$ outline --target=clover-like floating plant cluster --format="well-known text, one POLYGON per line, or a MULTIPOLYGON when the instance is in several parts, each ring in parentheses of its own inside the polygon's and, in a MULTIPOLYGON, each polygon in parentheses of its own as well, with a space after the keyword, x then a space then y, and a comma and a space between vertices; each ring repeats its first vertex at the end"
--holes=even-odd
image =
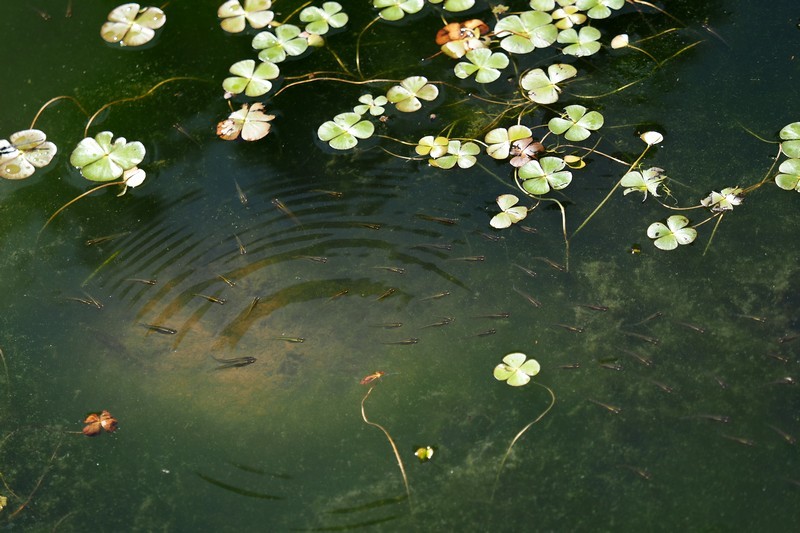
POLYGON ((156 7, 148 7, 142 8, 136 3, 129 3, 118 6, 109 13, 108 20, 101 28, 101 36, 106 42, 132 47, 140 46, 152 40, 155 35, 155 30, 160 28, 166 23, 166 16, 162 10, 156 7))

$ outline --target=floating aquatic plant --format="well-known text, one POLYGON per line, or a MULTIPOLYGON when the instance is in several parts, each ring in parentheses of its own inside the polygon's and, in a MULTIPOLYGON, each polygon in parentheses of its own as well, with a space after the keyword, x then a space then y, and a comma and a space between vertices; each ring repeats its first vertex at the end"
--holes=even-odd
POLYGON ((443 155, 437 158, 431 158, 428 163, 432 166, 444 169, 450 169, 457 165, 459 167, 463 169, 470 168, 475 164, 477 160, 475 156, 480 153, 480 147, 472 141, 462 142, 458 140, 450 140, 448 143, 447 152, 443 155))
POLYGON ((253 103, 252 105, 244 103, 240 109, 231 113, 228 118, 218 123, 216 132, 218 136, 224 140, 234 140, 241 134, 242 139, 246 141, 253 141, 258 140, 266 136, 269 132, 271 128, 270 121, 274 119, 275 115, 264 113, 265 106, 261 103, 253 103))
POLYGON ((524 353, 518 352, 514 352, 503 357, 503 362, 497 365, 493 372, 494 377, 500 381, 506 381, 510 386, 517 387, 525 385, 530 381, 531 377, 537 375, 541 368, 539 363, 534 359, 528 359, 524 353))
POLYGON ((274 13, 269 10, 272 4, 271 0, 245 0, 243 5, 237 0, 228 0, 219 7, 217 14, 222 20, 220 24, 222 29, 230 33, 237 33, 242 32, 245 28, 248 22, 253 29, 260 29, 268 25, 274 18, 274 13))
POLYGON ((450 58, 458 59, 462 57, 471 50, 486 48, 489 44, 491 40, 487 37, 482 39, 481 36, 489 32, 489 27, 482 20, 476 19, 472 19, 464 22, 457 22, 449 23, 437 32, 435 43, 441 46, 441 51, 450 58))
POLYGON ((661 133, 654 131, 649 131, 640 135, 641 140, 649 146, 661 143, 665 139, 661 133))
POLYGON ((435 5, 444 2, 443 7, 445 11, 455 12, 459 12, 467 10, 473 7, 475 3, 475 0, 428 0, 430 3, 435 5))
POLYGON ((617 10, 622 8, 626 0, 576 0, 575 6, 582 11, 586 11, 587 17, 594 19, 601 19, 609 17, 613 10, 617 10))
POLYGON ((417 154, 425 156, 428 155, 433 159, 441 157, 447 153, 449 145, 449 139, 441 136, 425 136, 419 140, 415 150, 417 154))
POLYGON ((496 37, 501 38, 500 47, 509 52, 516 54, 526 54, 531 52, 536 48, 546 48, 555 42, 558 36, 558 30, 552 23, 552 17, 547 13, 539 11, 526 11, 518 15, 512 15, 499 20, 494 29, 496 37))
POLYGON ((667 218, 666 225, 660 222, 656 222, 650 225, 647 229, 647 234, 649 238, 654 239, 654 245, 661 250, 672 250, 681 245, 689 244, 695 240, 697 236, 697 232, 694 228, 688 227, 689 219, 682 215, 673 215, 667 218))
POLYGON ((555 10, 552 12, 552 16, 555 21, 555 25, 557 29, 562 30, 572 28, 573 26, 582 24, 586 21, 587 16, 581 12, 579 8, 574 5, 565 5, 565 6, 555 10))
POLYGON ((121 178, 124 172, 137 166, 144 158, 146 151, 144 145, 137 141, 128 143, 124 137, 119 137, 112 142, 113 133, 109 131, 102 131, 93 138, 88 137, 80 141, 70 157, 70 162, 87 180, 105 182, 121 178))
POLYGON ((379 16, 383 20, 394 21, 402 19, 407 14, 414 14, 420 11, 424 6, 424 0, 373 0, 373 7, 380 9, 379 16))
POLYGON ((480 48, 466 53, 466 57, 470 62, 459 62, 455 67, 454 72, 457 77, 463 79, 475 73, 475 78, 478 83, 489 83, 495 81, 500 75, 500 70, 504 69, 509 63, 509 59, 505 54, 498 52, 493 53, 487 48, 480 48))
POLYGON ((520 125, 515 125, 508 128, 497 128, 490 131, 486 134, 484 140, 488 146, 486 150, 487 155, 495 159, 505 159, 509 157, 511 150, 512 143, 523 139, 530 138, 532 133, 530 129, 526 126, 520 125))
POLYGON ((779 135, 783 141, 781 144, 781 148, 784 154, 791 158, 795 159, 800 158, 800 122, 794 122, 782 128, 779 135))
POLYGON ((720 192, 713 191, 705 198, 701 202, 702 205, 710 208, 712 212, 722 212, 732 210, 735 206, 740 205, 743 200, 741 195, 744 190, 739 187, 730 187, 722 189, 720 192))
POLYGON ((575 76, 578 72, 572 65, 560 63, 551 65, 547 68, 547 74, 541 69, 534 69, 529 71, 523 75, 520 81, 520 85, 523 90, 527 91, 527 97, 535 103, 544 104, 550 104, 554 103, 558 100, 561 89, 558 85, 560 82, 575 76))
POLYGON ((166 23, 166 16, 161 9, 154 7, 140 8, 139 3, 127 3, 119 6, 111 11, 108 16, 108 21, 101 27, 101 38, 110 43, 117 43, 121 46, 140 46, 152 40, 155 35, 155 30, 160 28, 166 23))
POLYGON ((549 192, 551 188, 555 190, 559 190, 568 186, 572 180, 572 172, 564 170, 565 162, 563 159, 556 157, 544 157, 539 160, 534 160, 530 161, 519 168, 518 173, 519 178, 522 182, 521 187, 527 192, 533 195, 543 195, 549 192))
POLYGON ((570 105, 565 107, 565 113, 560 117, 554 117, 548 123, 548 127, 550 131, 558 135, 563 134, 566 139, 572 141, 580 141, 584 140, 590 136, 590 132, 597 130, 603 125, 604 121, 603 117, 598 111, 591 111, 587 112, 587 108, 580 105, 570 105))
POLYGON ((0 177, 12 180, 17 180, 29 177, 34 173, 36 168, 47 166, 58 151, 54 143, 46 141, 46 135, 41 130, 29 129, 16 132, 10 135, 9 140, 0 140, 0 177))
POLYGON ((361 116, 368 112, 373 116, 378 116, 383 114, 385 110, 384 106, 388 103, 388 99, 384 96, 379 96, 376 98, 369 94, 361 95, 358 100, 361 104, 354 107, 353 111, 361 116))
POLYGON ((658 198, 658 188, 666 178, 663 169, 656 167, 652 167, 642 171, 633 171, 624 175, 621 180, 620 185, 627 188, 623 192, 624 195, 637 191, 644 193, 643 202, 647 197, 648 192, 658 198))
POLYGON ((339 150, 346 150, 352 148, 357 145, 359 139, 366 139, 372 136, 374 132, 374 125, 370 122, 362 119, 360 114, 352 112, 347 112, 335 116, 333 120, 323 123, 318 129, 317 136, 323 141, 328 142, 330 147, 339 150))
POLYGON ((430 446, 422 446, 420 447, 416 447, 414 454, 422 463, 429 461, 433 456, 435 452, 434 448, 430 446))
POLYGON ((419 110, 422 106, 420 99, 427 101, 431 101, 435 100, 439 93, 438 89, 434 84, 429 84, 427 78, 420 76, 411 76, 403 80, 400 84, 390 88, 386 95, 389 102, 393 103, 399 111, 406 112, 413 112, 419 110))
POLYGON ((274 33, 267 31, 260 32, 254 38, 252 42, 252 47, 256 50, 260 50, 258 57, 261 61, 275 63, 283 62, 289 56, 298 56, 304 53, 308 49, 309 43, 307 39, 301 35, 301 29, 294 25, 288 24, 284 24, 275 28, 274 33))
POLYGON ((490 221, 490 225, 495 228, 500 229, 506 228, 524 219, 527 216, 528 210, 525 206, 515 206, 519 201, 518 197, 512 194, 504 194, 497 197, 496 201, 502 212, 494 216, 490 221))
POLYGON ((775 182, 780 189, 789 190, 795 190, 800 193, 800 159, 789 159, 784 161, 783 161, 779 167, 779 173, 775 178, 775 182))
POLYGON ((230 98, 234 95, 244 92, 246 96, 255 97, 263 95, 270 91, 272 87, 272 80, 276 78, 280 75, 280 68, 275 64, 268 61, 260 62, 257 67, 255 60, 243 60, 235 63, 231 66, 229 72, 235 76, 226 78, 223 82, 223 87, 226 91, 225 98, 230 98))
MULTIPOLYGON (((519 168, 531 161, 538 158, 539 154, 544 153, 545 149, 542 143, 531 137, 527 137, 512 142, 510 154, 513 158, 509 161, 512 166, 519 168)), ((568 162, 565 156, 565 162, 568 162)))
POLYGON ((579 32, 572 28, 561 31, 558 35, 557 40, 559 43, 568 45, 561 51, 565 54, 580 57, 591 55, 600 50, 601 46, 598 41, 601 36, 600 31, 593 27, 588 26, 581 28, 579 32))
POLYGON ((305 31, 312 34, 320 35, 324 35, 332 28, 342 28, 348 21, 348 15, 342 11, 342 5, 337 2, 324 2, 321 8, 314 6, 309 6, 303 9, 300 13, 300 20, 307 23, 305 31))

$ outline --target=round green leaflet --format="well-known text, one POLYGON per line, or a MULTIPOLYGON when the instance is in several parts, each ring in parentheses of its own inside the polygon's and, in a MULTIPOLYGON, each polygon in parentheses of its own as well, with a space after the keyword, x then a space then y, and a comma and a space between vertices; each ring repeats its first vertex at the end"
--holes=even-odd
POLYGON ((741 204, 744 199, 740 196, 743 191, 740 187, 729 187, 721 190, 720 192, 712 191, 709 196, 700 201, 702 205, 710 208, 712 212, 720 212, 732 210, 736 206, 741 204))
POLYGON ((781 164, 779 168, 780 173, 775 178, 776 185, 782 189, 787 190, 795 190, 800 193, 800 159, 788 159, 781 164))
POLYGON ((588 112, 586 107, 579 105, 570 105, 565 108, 565 113, 561 118, 555 117, 548 122, 548 127, 550 131, 558 135, 563 134, 566 139, 574 142, 584 140, 590 136, 590 130, 598 130, 603 124, 604 120, 602 116, 599 112, 593 111, 588 112))
POLYGON ((23 179, 32 175, 36 169, 48 165, 58 150, 54 144, 46 140, 46 135, 41 130, 29 129, 13 133, 9 138, 10 142, 4 139, 0 141, 0 177, 12 180, 23 179))
POLYGON ((493 372, 494 377, 500 381, 506 381, 508 385, 516 387, 525 385, 530 381, 531 377, 538 374, 541 368, 539 363, 534 359, 528 359, 526 362, 527 357, 524 353, 516 352, 505 355, 503 358, 503 363, 497 365, 493 372))
POLYGON ((494 30, 497 37, 502 39, 500 45, 506 51, 517 54, 526 54, 531 52, 536 48, 546 48, 555 42, 559 32, 552 23, 552 18, 548 13, 537 11, 527 11, 517 15, 512 15, 499 20, 494 30))
POLYGON ((101 37, 106 41, 112 43, 118 43, 122 46, 140 46, 150 41, 156 35, 154 30, 164 26, 167 17, 161 9, 154 7, 148 7, 141 9, 139 3, 127 3, 119 6, 110 12, 108 17, 109 21, 104 24, 101 29, 101 37))
POLYGON ((229 0, 220 6, 217 13, 219 18, 223 19, 220 24, 222 29, 230 33, 238 33, 244 30, 247 22, 252 28, 259 29, 268 25, 274 18, 274 13, 268 9, 271 7, 271 0, 244 0, 244 6, 237 0, 229 0))
POLYGON ((577 0, 575 3, 577 8, 583 11, 586 11, 588 16, 593 19, 601 19, 609 17, 612 13, 612 9, 617 10, 623 7, 625 0, 577 0))
POLYGON ((406 112, 413 112, 419 110, 422 106, 420 99, 428 101, 434 100, 438 95, 438 89, 435 85, 429 84, 427 78, 420 76, 412 76, 403 80, 401 84, 390 88, 386 95, 389 102, 393 103, 399 111, 406 112))
POLYGON ((779 137, 785 141, 781 143, 781 149, 788 157, 796 159, 800 157, 800 122, 794 122, 781 129, 779 137))
POLYGON ((562 30, 572 28, 573 26, 583 24, 587 18, 575 5, 570 5, 557 9, 552 12, 553 19, 557 21, 555 25, 557 29, 562 30))
POLYGON ((425 136, 419 140, 417 145, 415 148, 416 153, 420 155, 428 155, 433 159, 441 157, 447 153, 449 142, 448 138, 440 136, 435 137, 431 136, 425 136))
POLYGON ((547 74, 541 69, 533 69, 524 74, 520 81, 521 86, 527 93, 528 98, 536 103, 543 104, 551 104, 557 101, 561 90, 557 84, 562 81, 573 77, 577 74, 577 70, 572 65, 566 64, 553 64, 548 67, 547 74))
POLYGON ((104 182, 120 178, 124 171, 134 168, 144 159, 146 151, 142 143, 137 141, 128 143, 125 138, 119 137, 112 143, 113 133, 109 131, 102 131, 93 138, 89 137, 82 139, 70 156, 70 163, 81 171, 82 175, 88 180, 104 182))
POLYGON ((225 89, 227 98, 235 94, 239 94, 243 92, 250 97, 260 96, 267 93, 272 87, 272 83, 269 81, 278 77, 280 73, 280 69, 276 64, 269 62, 262 62, 257 66, 255 60, 244 60, 233 64, 229 71, 236 76, 226 78, 223 82, 223 88, 225 89))
POLYGON ((685 216, 679 215, 672 215, 667 220, 667 226, 660 222, 656 222, 650 225, 647 229, 647 234, 649 238, 654 239, 654 245, 661 250, 672 250, 681 245, 689 244, 695 240, 697 236, 697 231, 693 228, 688 228, 689 220, 685 216))
POLYGON ((657 198, 659 196, 657 192, 658 188, 666 177, 663 173, 663 169, 656 167, 652 167, 641 172, 637 171, 633 171, 628 173, 623 176, 620 182, 621 187, 626 187, 622 194, 626 195, 632 192, 639 191, 644 193, 643 201, 646 200, 648 192, 657 198))
POLYGON ((320 126, 317 133, 319 138, 323 141, 327 142, 333 148, 339 150, 346 150, 354 147, 358 144, 358 139, 368 139, 374 132, 374 125, 370 122, 366 120, 361 120, 361 115, 353 112, 337 114, 332 121, 327 121, 320 126))
POLYGON ((252 41, 252 47, 257 50, 261 50, 257 58, 264 62, 279 63, 285 60, 287 56, 298 56, 305 52, 308 47, 308 41, 303 37, 299 37, 301 30, 299 27, 289 24, 285 24, 276 28, 274 34, 268 31, 264 31, 257 34, 252 41))
POLYGON ((381 10, 379 13, 379 17, 385 20, 392 21, 396 21, 402 19, 407 14, 414 14, 420 11, 424 6, 424 0, 373 0, 373 6, 381 10))
POLYGON ((533 160, 520 167, 518 173, 519 179, 523 180, 522 185, 523 189, 529 193, 535 195, 543 195, 549 192, 551 188, 555 190, 559 190, 566 187, 571 183, 572 175, 570 171, 562 170, 566 164, 563 159, 556 157, 544 157, 539 160, 533 160))
POLYGON ((313 6, 307 7, 300 12, 300 20, 308 23, 305 28, 305 32, 318 35, 324 35, 332 28, 342 28, 348 21, 348 15, 342 12, 342 6, 337 2, 325 2, 321 8, 313 6))
MULTIPOLYGON (((475 0, 444 0, 443 9, 446 11, 455 12, 459 12, 467 10, 473 7, 475 3, 475 0)), ((432 4, 440 4, 443 0, 427 0, 432 4)))
POLYGON ((472 142, 467 142, 463 143, 457 140, 449 141, 446 154, 438 158, 430 159, 428 163, 432 166, 445 169, 453 168, 456 164, 461 168, 465 169, 473 166, 477 161, 475 156, 480 153, 480 147, 476 144, 472 142))
POLYGON ((601 46, 598 40, 601 36, 600 31, 593 27, 582 27, 578 33, 573 29, 564 30, 559 33, 557 39, 559 43, 568 44, 562 51, 565 54, 580 57, 591 55, 600 50, 601 46))
POLYGON ((522 125, 514 125, 507 129, 503 128, 497 128, 490 131, 486 134, 484 141, 489 145, 486 149, 487 155, 495 159, 504 159, 508 158, 510 154, 511 144, 515 141, 527 138, 532 135, 530 128, 522 125))
POLYGON ((477 83, 489 83, 495 81, 500 75, 500 70, 504 69, 509 63, 508 57, 502 53, 493 53, 487 48, 480 48, 466 53, 466 57, 470 62, 459 62, 454 69, 455 75, 459 78, 463 79, 475 73, 477 83))

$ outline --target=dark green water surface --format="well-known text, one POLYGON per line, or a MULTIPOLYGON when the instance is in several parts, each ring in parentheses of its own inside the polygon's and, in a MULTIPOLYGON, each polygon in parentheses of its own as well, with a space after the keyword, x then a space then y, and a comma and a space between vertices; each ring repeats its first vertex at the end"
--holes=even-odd
MULTIPOLYGON (((36 123, 60 149, 52 164, 25 181, 0 181, 0 343, 7 365, 0 377, 0 495, 7 498, 0 529, 12 531, 360 531, 789 531, 800 524, 800 445, 800 384, 800 365, 798 196, 767 182, 724 219, 704 256, 713 223, 702 225, 696 243, 668 253, 654 248, 644 231, 670 213, 656 203, 619 192, 571 242, 567 260, 559 210, 544 202, 521 223, 537 232, 491 229, 497 195, 514 191, 509 165, 482 156, 472 169, 444 171, 387 154, 413 155, 413 148, 379 137, 337 154, 316 138, 318 125, 355 106, 361 93, 384 94, 391 82, 360 86, 319 80, 259 98, 276 117, 271 135, 255 143, 218 140, 214 126, 230 112, 221 85, 232 62, 257 56, 249 45, 255 30, 229 36, 218 27, 217 2, 173 0, 164 7, 168 23, 145 49, 122 50, 102 42, 98 31, 115 2, 73 2, 72 17, 65 18, 68 0, 2 1, 4 74, 0 80, 0 138, 27 127, 43 103, 59 95, 73 96, 90 114, 108 102, 143 94, 162 80, 179 76, 145 98, 112 106, 94 121, 89 135, 105 130, 145 144, 147 182, 118 199, 110 188, 80 200, 36 236, 53 211, 91 187, 67 161, 88 120, 68 99, 49 106, 36 123), (534 379, 557 395, 553 409, 517 441, 494 487, 502 457, 517 432, 547 408, 550 396, 542 386, 508 387, 491 376, 504 355, 518 350, 538 359, 543 369, 534 379), (104 409, 119 419, 119 431, 90 439, 79 434, 85 414, 104 409), (365 402, 366 416, 390 432, 411 487, 409 500, 391 444, 380 430, 362 421, 363 376, 386 371, 365 402), (213 358, 256 357, 250 366, 216 371, 213 358), (141 322, 175 328, 175 336, 148 332, 141 322), (68 299, 88 294, 103 303, 102 310, 68 299), (420 464, 413 450, 430 445, 434 459, 420 464), (118 238, 87 247, 86 240, 122 233, 118 238), (440 224, 418 215, 456 219, 455 224, 440 224), (274 198, 287 205, 296 219, 276 209, 274 198), (568 273, 552 268, 542 257, 570 267, 568 273), (249 199, 245 207, 237 196, 237 182, 249 199), (225 298, 219 306, 195 294, 225 298), (517 290, 541 301, 534 308, 517 290), (447 326, 425 327, 451 317, 447 326)), ((583 144, 632 163, 644 147, 637 135, 652 128, 666 137, 643 162, 667 170, 670 189, 682 205, 695 205, 712 190, 756 183, 768 172, 779 149, 744 131, 775 141, 782 126, 800 119, 800 8, 795 1, 682 1, 660 5, 678 20, 633 4, 597 23, 604 43, 626 31, 632 41, 676 29, 639 45, 661 60, 701 41, 653 72, 653 62, 632 50, 604 49, 590 58, 568 58, 580 72, 558 103, 525 116, 523 123, 536 127, 575 102, 604 113, 605 127, 583 144), (605 94, 642 77, 643 82, 603 98, 581 98, 605 94)), ((438 99, 412 115, 387 107, 387 123, 375 121, 378 133, 411 142, 436 133, 481 139, 502 108, 466 94, 494 100, 519 96, 511 66, 488 88, 454 78, 452 60, 436 54, 433 36, 443 24, 430 5, 420 15, 396 24, 376 23, 362 35, 360 63, 365 76, 398 80, 416 74, 447 83, 438 99)), ((336 56, 354 73, 357 36, 376 14, 369 1, 343 0, 350 22, 321 49, 280 66, 285 76, 341 71, 336 56)), ((553 196, 564 204, 571 234, 625 172, 625 167, 593 154, 568 188, 553 196)), ((517 59, 519 70, 565 60, 553 48, 517 59)), ((445 18, 494 20, 486 1, 467 13, 445 18)), ((301 3, 282 0, 273 7, 281 21, 301 3)), ((516 123, 513 112, 498 125, 516 123)), ((506 2, 521 11, 527 2, 506 2)))

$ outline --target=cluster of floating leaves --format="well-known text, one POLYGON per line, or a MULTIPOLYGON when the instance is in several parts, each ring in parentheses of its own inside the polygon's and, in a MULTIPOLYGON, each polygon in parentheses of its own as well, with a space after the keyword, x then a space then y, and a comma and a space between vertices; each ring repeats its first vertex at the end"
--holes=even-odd
POLYGON ((0 140, 0 177, 12 180, 28 178, 34 173, 36 168, 40 168, 49 164, 57 152, 55 144, 46 140, 45 132, 35 129, 29 129, 13 133, 9 136, 9 140, 4 139, 0 140))

